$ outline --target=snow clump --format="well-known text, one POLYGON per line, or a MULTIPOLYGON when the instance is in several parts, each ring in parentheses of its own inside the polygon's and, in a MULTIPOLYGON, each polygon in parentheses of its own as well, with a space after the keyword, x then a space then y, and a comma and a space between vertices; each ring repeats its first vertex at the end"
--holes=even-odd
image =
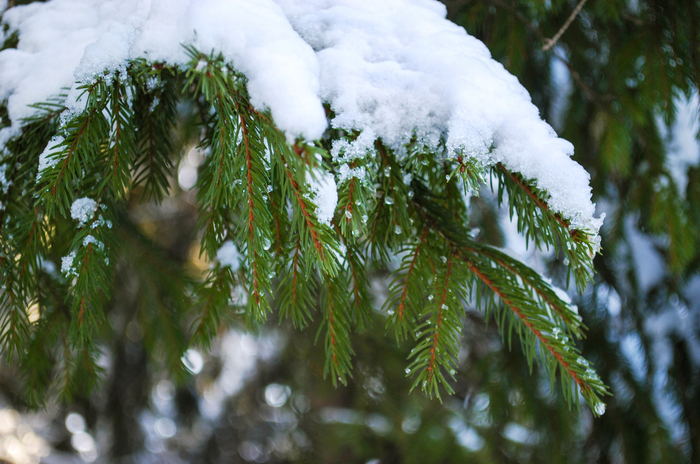
POLYGON ((319 222, 323 224, 330 225, 338 201, 337 186, 333 175, 317 168, 313 175, 307 171, 306 179, 309 189, 312 194, 312 199, 317 206, 315 213, 319 222))
POLYGON ((67 276, 73 275, 77 275, 74 266, 73 268, 74 261, 76 257, 76 250, 72 251, 66 256, 62 258, 61 272, 67 276))
POLYGON ((72 204, 70 210, 71 214, 71 218, 79 221, 79 227, 83 226, 92 219, 99 205, 94 200, 85 197, 75 200, 72 204))

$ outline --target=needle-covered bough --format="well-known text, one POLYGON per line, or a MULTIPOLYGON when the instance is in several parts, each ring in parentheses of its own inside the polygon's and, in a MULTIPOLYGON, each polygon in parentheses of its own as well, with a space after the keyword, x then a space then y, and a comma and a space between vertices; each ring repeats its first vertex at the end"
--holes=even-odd
POLYGON ((242 314, 251 323, 262 323, 274 312, 304 329, 314 317, 323 320, 316 338, 326 347, 326 375, 344 384, 352 370, 351 332, 365 327, 380 309, 398 339, 414 345, 405 372, 430 396, 450 391, 458 361, 465 308, 479 307, 496 322, 508 343, 515 332, 530 363, 539 360, 554 382, 558 372, 565 398, 576 404, 582 396, 596 414, 603 414, 607 388, 575 347, 585 327, 567 295, 529 267, 471 232, 469 198, 490 186, 531 245, 556 250, 568 265, 570 277, 581 290, 591 275, 602 218, 595 218, 587 173, 570 158, 574 149, 542 121, 523 87, 492 58, 484 45, 445 19, 445 7, 431 1, 167 0, 110 2, 105 0, 57 0, 12 8, 3 13, 4 48, 0 53, 0 269, 0 347, 23 367, 27 389, 38 400, 51 385, 68 394, 100 378, 99 346, 106 329, 105 311, 114 297, 114 276, 128 251, 141 250, 139 278, 156 290, 170 270, 134 236, 130 210, 136 202, 161 202, 171 194, 178 158, 174 134, 185 120, 196 121, 196 148, 203 157, 195 187, 202 255, 213 264, 202 279, 182 280, 179 295, 142 294, 153 332, 145 338, 149 348, 162 349, 175 372, 189 343, 207 346, 230 314, 242 314), (367 269, 382 269, 395 262, 384 308, 372 307, 367 269))

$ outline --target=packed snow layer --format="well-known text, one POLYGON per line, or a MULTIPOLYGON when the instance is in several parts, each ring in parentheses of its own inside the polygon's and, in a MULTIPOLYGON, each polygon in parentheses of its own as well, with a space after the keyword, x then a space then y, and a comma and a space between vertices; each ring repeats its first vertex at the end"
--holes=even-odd
POLYGON ((185 64, 189 59, 182 44, 193 45, 204 53, 219 52, 249 79, 248 87, 253 104, 260 109, 269 108, 278 126, 292 135, 315 139, 321 136, 327 125, 324 111, 318 96, 318 63, 312 49, 293 29, 279 7, 273 1, 247 0, 56 0, 15 7, 3 14, 3 21, 20 34, 18 49, 0 52, 0 101, 7 99, 11 119, 16 122, 34 112, 27 105, 45 100, 58 94, 63 87, 71 87, 76 80, 89 80, 106 69, 115 70, 123 67, 129 59, 140 57, 176 64, 185 64))
POLYGON ((415 134, 426 147, 438 150, 440 140, 446 140, 447 156, 468 155, 489 165, 499 162, 533 180, 551 195, 549 207, 570 220, 573 227, 597 231, 602 221, 595 219, 587 172, 570 158, 574 148, 541 119, 526 90, 490 54, 485 45, 446 19, 446 7, 434 0, 55 0, 12 8, 4 14, 3 21, 21 34, 18 49, 0 52, 0 100, 8 99, 8 109, 16 131, 19 119, 33 113, 26 105, 44 100, 79 80, 88 80, 104 70, 117 70, 131 58, 142 57, 181 65, 188 59, 181 44, 192 45, 204 52, 218 51, 248 78, 252 103, 259 109, 269 108, 275 122, 291 138, 319 139, 327 125, 322 103, 328 103, 333 111, 332 127, 363 131, 364 136, 339 152, 345 159, 350 151, 361 156, 379 138, 398 153, 415 134))

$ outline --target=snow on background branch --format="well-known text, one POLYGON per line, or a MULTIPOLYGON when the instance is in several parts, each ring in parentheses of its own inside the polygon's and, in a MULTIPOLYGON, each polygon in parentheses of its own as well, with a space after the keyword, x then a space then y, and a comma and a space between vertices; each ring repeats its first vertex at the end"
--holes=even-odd
POLYGON ((277 125, 291 141, 298 137, 311 140, 320 138, 328 126, 322 103, 328 103, 333 112, 331 126, 343 129, 363 131, 364 136, 354 142, 359 153, 372 147, 377 137, 399 154, 413 136, 438 154, 443 140, 447 157, 468 156, 488 165, 499 163, 535 181, 538 188, 549 193, 548 208, 569 220, 572 227, 596 235, 603 220, 595 218, 588 173, 570 158, 574 148, 543 121, 524 87, 490 56, 486 46, 447 19, 445 6, 433 0, 197 0, 56 0, 12 8, 2 15, 9 28, 6 33, 19 32, 18 48, 0 51, 0 101, 6 100, 12 126, 0 131, 0 146, 19 132, 21 120, 35 111, 29 105, 47 100, 69 87, 68 110, 79 110, 76 81, 85 82, 104 72, 118 71, 138 56, 182 66, 189 59, 182 45, 191 45, 200 50, 219 52, 247 77, 251 100, 256 109, 269 109, 277 125))

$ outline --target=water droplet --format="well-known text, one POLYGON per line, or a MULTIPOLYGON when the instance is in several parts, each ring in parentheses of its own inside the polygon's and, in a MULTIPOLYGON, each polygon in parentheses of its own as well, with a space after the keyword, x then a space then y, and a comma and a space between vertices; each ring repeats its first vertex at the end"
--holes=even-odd
POLYGON ((429 295, 428 298, 429 301, 432 301, 434 299, 434 295, 429 295))
POLYGON ((414 194, 414 192, 413 191, 409 191, 408 190, 407 195, 409 199, 413 198, 414 194))
POLYGON ((596 414, 599 415, 599 416, 604 414, 606 410, 606 406, 604 403, 600 402, 596 404, 594 408, 596 414))
POLYGON ((567 258, 566 257, 563 261, 564 265, 568 266, 570 263, 569 259, 567 258))
POLYGON ((389 315, 392 315, 396 312, 392 309, 389 309, 388 312, 389 315))
POLYGON ((446 175, 445 177, 448 182, 450 179, 450 175, 446 175))
POLYGON ((450 374, 454 376, 456 373, 456 372, 453 368, 451 371, 450 369, 450 374))
POLYGON ((388 165, 386 168, 385 166, 384 173, 385 177, 389 177, 391 173, 391 169, 388 165))
POLYGON ((402 228, 398 225, 396 225, 394 230, 397 235, 402 233, 402 228))
POLYGON ((263 195, 264 202, 265 201, 269 200, 268 199, 268 196, 267 195, 263 195))
POLYGON ((387 205, 391 205, 394 204, 394 199, 392 197, 386 196, 385 198, 385 202, 387 205))
POLYGON ((273 188, 271 185, 268 185, 266 188, 266 189, 268 193, 271 192, 272 192, 273 188))
POLYGON ((446 263, 447 261, 447 257, 445 256, 441 256, 441 259, 443 263, 446 263))
POLYGON ((266 238, 263 241, 263 249, 265 250, 269 250, 271 246, 271 242, 270 239, 266 238))
POLYGON ((427 386, 427 381, 423 381, 422 386, 422 387, 424 390, 427 386))
POLYGON ((368 215, 363 215, 362 218, 362 222, 365 223, 368 221, 368 215))
POLYGON ((470 238, 476 238, 479 234, 481 231, 481 229, 479 228, 474 228, 469 231, 470 238))
POLYGON ((405 372, 407 375, 410 374, 411 371, 408 367, 407 369, 406 367, 405 372))
POLYGON ((449 308, 446 304, 442 304, 441 309, 444 310, 449 310, 449 308))
POLYGON ((352 218, 352 212, 350 210, 346 210, 345 213, 345 215, 348 220, 352 218))
POLYGON ((276 272, 275 271, 271 271, 269 275, 270 280, 271 279, 275 277, 276 276, 276 272))

